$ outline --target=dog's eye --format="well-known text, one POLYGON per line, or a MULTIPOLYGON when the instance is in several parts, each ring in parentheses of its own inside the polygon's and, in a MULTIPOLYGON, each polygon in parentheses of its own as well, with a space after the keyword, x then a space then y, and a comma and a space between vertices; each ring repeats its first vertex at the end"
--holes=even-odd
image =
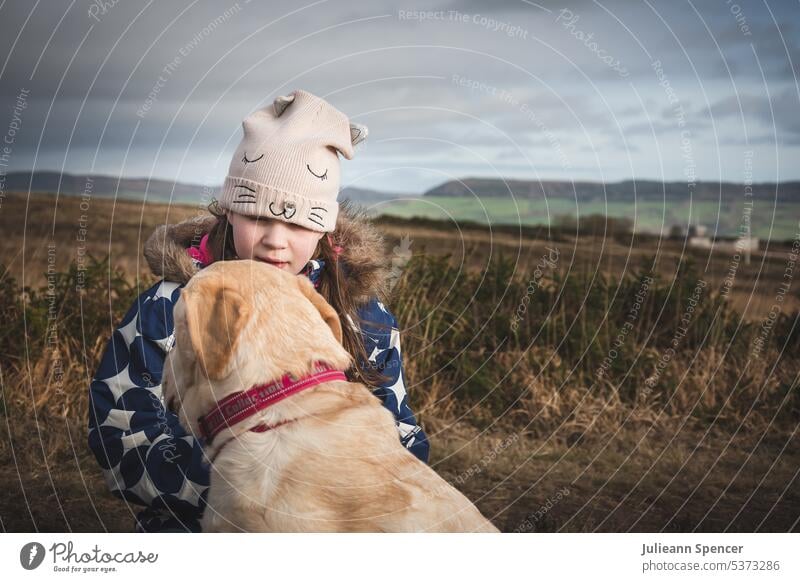
POLYGON ((249 163, 253 163, 258 161, 264 157, 264 154, 262 154, 256 158, 251 160, 247 158, 246 153, 245 151, 243 155, 242 161, 245 165, 249 163))
POLYGON ((323 174, 318 174, 311 169, 309 164, 307 164, 307 168, 310 173, 316 177, 322 180, 326 180, 327 176, 328 170, 326 169, 323 174))

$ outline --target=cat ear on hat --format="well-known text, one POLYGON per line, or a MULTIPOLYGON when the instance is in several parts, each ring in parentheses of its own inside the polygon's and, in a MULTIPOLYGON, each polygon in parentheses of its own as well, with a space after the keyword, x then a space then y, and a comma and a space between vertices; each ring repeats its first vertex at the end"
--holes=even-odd
POLYGON ((359 123, 349 122, 349 140, 346 132, 337 133, 335 137, 331 140, 330 146, 339 152, 346 160, 352 160, 355 154, 354 149, 355 146, 365 141, 368 134, 368 130, 367 126, 359 123))
POLYGON ((349 143, 345 138, 339 143, 332 143, 333 147, 339 151, 346 159, 351 160, 354 156, 354 146, 358 145, 366 140, 368 133, 368 129, 366 125, 350 122, 349 123, 349 143))
POLYGON ((282 114, 289 105, 293 102, 295 98, 295 94, 291 94, 286 96, 280 96, 275 99, 273 103, 273 107, 275 116, 278 117, 282 114))
MULTIPOLYGON (((354 154, 353 147, 365 141, 368 134, 368 129, 366 125, 350 122, 349 127, 350 138, 348 143, 342 140, 334 139, 330 146, 341 153, 348 160, 352 159, 354 154)), ((275 99, 273 103, 273 110, 275 117, 280 117, 284 112, 295 100, 295 92, 285 96, 280 96, 275 99)))
POLYGON ((365 141, 368 135, 368 129, 366 125, 350 122, 350 128, 351 142, 353 146, 355 146, 365 141))
POLYGON ((275 99, 271 107, 267 106, 260 109, 247 116, 241 123, 245 137, 262 131, 263 122, 273 120, 281 115, 289 105, 296 99, 294 93, 286 96, 280 96, 275 99))

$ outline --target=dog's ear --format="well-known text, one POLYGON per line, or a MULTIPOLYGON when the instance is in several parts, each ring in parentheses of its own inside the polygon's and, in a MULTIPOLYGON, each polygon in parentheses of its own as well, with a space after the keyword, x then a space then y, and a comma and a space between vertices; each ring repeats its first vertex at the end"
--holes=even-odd
POLYGON ((300 289, 319 312, 325 322, 331 329, 336 340, 342 345, 343 335, 342 328, 339 316, 333 308, 316 290, 311 282, 306 275, 297 275, 296 280, 300 289))
POLYGON ((234 353, 250 312, 250 305, 240 293, 219 283, 210 282, 207 284, 192 288, 184 288, 180 296, 185 301, 186 320, 192 346, 204 373, 210 379, 222 379, 234 353))

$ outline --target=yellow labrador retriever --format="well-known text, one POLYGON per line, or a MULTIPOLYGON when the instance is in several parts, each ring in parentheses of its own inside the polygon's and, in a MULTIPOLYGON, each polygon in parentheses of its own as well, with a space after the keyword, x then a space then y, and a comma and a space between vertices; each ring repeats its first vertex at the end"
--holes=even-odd
POLYGON ((194 434, 206 436, 206 452, 212 464, 208 504, 202 520, 203 531, 315 532, 498 532, 469 500, 401 445, 392 415, 363 384, 348 382, 341 371, 350 367, 351 357, 341 344, 342 327, 337 315, 304 275, 293 275, 269 265, 247 260, 217 262, 197 273, 184 288, 175 307, 175 345, 166 358, 163 385, 166 404, 177 411, 182 425, 194 434))

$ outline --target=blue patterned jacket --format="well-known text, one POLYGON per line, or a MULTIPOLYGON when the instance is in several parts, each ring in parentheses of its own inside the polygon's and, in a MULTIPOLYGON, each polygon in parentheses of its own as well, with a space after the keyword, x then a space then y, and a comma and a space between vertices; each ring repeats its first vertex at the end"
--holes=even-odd
MULTIPOLYGON (((163 279, 139 296, 110 338, 90 387, 88 444, 100 465, 111 493, 128 502, 146 507, 136 518, 135 531, 199 531, 209 483, 209 468, 202 453, 201 436, 189 434, 179 423, 177 416, 165 407, 162 399, 161 382, 163 362, 174 341, 172 309, 186 281, 178 282, 163 279)), ((370 363, 390 380, 374 388, 374 393, 395 416, 400 442, 422 461, 428 462, 429 446, 427 438, 409 406, 406 392, 399 333, 396 319, 379 299, 374 297, 359 308, 358 315, 364 322, 360 327, 370 363)), ((321 260, 312 260, 304 271, 316 286, 325 263, 321 260)), ((188 259, 195 268, 203 268, 201 264, 188 259)), ((147 257, 153 269, 152 257, 147 257)))

